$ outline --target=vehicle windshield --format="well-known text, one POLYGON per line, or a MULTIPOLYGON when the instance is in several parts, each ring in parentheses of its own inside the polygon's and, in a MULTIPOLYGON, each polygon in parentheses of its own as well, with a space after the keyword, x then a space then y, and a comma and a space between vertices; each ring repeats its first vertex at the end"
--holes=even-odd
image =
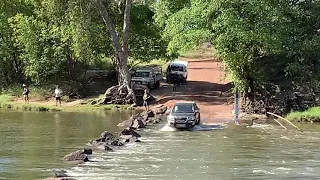
POLYGON ((184 71, 183 66, 179 66, 171 65, 171 70, 174 71, 183 71, 183 69, 184 71))
POLYGON ((135 72, 134 77, 149 77, 149 74, 151 73, 147 72, 135 72))
POLYGON ((175 113, 194 113, 194 109, 192 104, 178 104, 174 106, 172 112, 175 113))

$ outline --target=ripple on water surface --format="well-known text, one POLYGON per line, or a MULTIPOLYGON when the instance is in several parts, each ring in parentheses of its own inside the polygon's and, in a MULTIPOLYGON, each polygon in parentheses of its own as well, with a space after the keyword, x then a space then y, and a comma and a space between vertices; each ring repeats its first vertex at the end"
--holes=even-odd
POLYGON ((141 143, 132 143, 113 152, 95 151, 90 158, 93 162, 76 165, 67 165, 61 161, 61 157, 73 150, 84 147, 87 140, 96 137, 105 129, 115 134, 120 131, 115 120, 128 119, 130 115, 123 117, 118 114, 104 114, 104 118, 92 114, 68 113, 37 113, 25 112, 20 114, 15 112, 5 114, 6 119, 1 119, 0 140, 0 149, 1 153, 0 162, 0 179, 38 179, 52 175, 53 168, 66 169, 68 174, 80 180, 103 179, 149 179, 153 180, 180 179, 188 180, 203 179, 225 180, 270 179, 320 179, 320 157, 319 142, 320 134, 317 128, 300 132, 293 130, 284 130, 267 125, 255 125, 249 128, 228 124, 228 127, 219 125, 200 125, 189 131, 176 131, 167 127, 163 124, 153 125, 139 132, 142 136, 141 143))
POLYGON ((317 165, 319 161, 312 158, 318 158, 320 154, 317 150, 310 150, 316 146, 305 142, 314 142, 316 138, 307 138, 308 136, 304 134, 297 135, 295 131, 280 131, 269 126, 258 125, 251 128, 242 128, 241 132, 238 127, 222 130, 225 126, 201 125, 190 131, 178 131, 167 126, 151 129, 141 138, 142 142, 130 145, 119 151, 108 153, 102 152, 96 153, 92 156, 93 162, 69 169, 68 173, 78 179, 107 179, 147 179, 235 179, 294 179, 303 177, 309 179, 320 179, 320 169, 317 165), (252 131, 252 129, 259 129, 262 131, 252 131), (219 130, 206 132, 209 128, 212 130, 219 130), (302 144, 304 148, 299 148, 302 144), (206 129, 203 133, 202 128, 206 129), (291 138, 295 135, 295 139, 291 138))

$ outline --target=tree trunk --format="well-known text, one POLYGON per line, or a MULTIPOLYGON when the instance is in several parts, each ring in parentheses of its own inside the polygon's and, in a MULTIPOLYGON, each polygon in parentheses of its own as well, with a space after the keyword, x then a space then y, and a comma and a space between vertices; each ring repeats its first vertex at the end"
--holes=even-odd
POLYGON ((123 28, 123 40, 122 45, 121 45, 118 34, 116 31, 113 23, 106 8, 103 3, 102 0, 94 0, 96 1, 96 5, 107 27, 112 40, 114 50, 116 57, 116 62, 117 68, 119 75, 119 85, 123 85, 127 86, 128 90, 131 89, 130 86, 130 76, 128 70, 127 64, 128 52, 128 41, 130 26, 130 20, 132 0, 126 0, 125 5, 124 21, 123 28))
POLYGON ((73 58, 71 52, 70 47, 68 44, 66 47, 66 53, 67 65, 69 76, 72 79, 70 80, 77 81, 75 70, 76 61, 73 58))
POLYGON ((127 64, 128 56, 128 43, 130 27, 130 20, 131 12, 132 0, 125 0, 124 22, 123 26, 122 43, 120 41, 118 34, 115 29, 114 25, 106 8, 103 3, 103 0, 94 0, 96 4, 96 6, 99 11, 108 30, 111 37, 115 55, 115 59, 118 73, 118 82, 120 86, 124 86, 126 87, 128 91, 128 95, 133 96, 135 96, 132 89, 131 88, 131 78, 129 73, 127 64))

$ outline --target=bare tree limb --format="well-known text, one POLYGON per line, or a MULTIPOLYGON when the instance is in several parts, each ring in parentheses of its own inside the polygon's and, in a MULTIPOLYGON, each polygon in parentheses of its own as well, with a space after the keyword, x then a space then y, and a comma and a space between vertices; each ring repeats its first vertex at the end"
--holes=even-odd
MULTIPOLYGON (((108 30, 112 40, 114 50, 116 55, 115 60, 117 68, 118 74, 118 81, 119 85, 127 86, 128 92, 132 91, 130 87, 131 79, 128 69, 128 64, 127 66, 128 58, 128 43, 130 27, 130 18, 131 14, 132 0, 126 0, 125 2, 124 23, 123 25, 122 44, 119 37, 119 35, 116 31, 114 25, 106 8, 104 4, 103 5, 103 0, 92 0, 96 2, 96 6, 99 11, 108 30)), ((129 94, 134 95, 134 91, 129 94)))
POLYGON ((122 50, 124 53, 125 58, 129 57, 128 56, 128 43, 130 27, 131 8, 132 4, 132 0, 126 0, 125 3, 124 21, 123 28, 123 37, 122 50))
POLYGON ((119 52, 123 51, 122 50, 121 45, 119 39, 119 37, 116 31, 113 23, 106 8, 103 3, 102 0, 94 0, 99 11, 106 25, 111 37, 115 53, 116 54, 119 56, 119 52))
POLYGON ((128 70, 130 71, 139 64, 143 62, 141 61, 136 62, 135 64, 131 65, 130 69, 128 70))

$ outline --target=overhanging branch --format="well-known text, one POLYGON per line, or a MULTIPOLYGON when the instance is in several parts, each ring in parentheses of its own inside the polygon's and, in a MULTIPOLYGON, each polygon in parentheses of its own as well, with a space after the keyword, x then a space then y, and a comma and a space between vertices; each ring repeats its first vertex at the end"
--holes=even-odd
POLYGON ((126 58, 127 57, 128 51, 128 43, 130 27, 131 8, 132 4, 132 0, 126 0, 125 5, 124 19, 123 30, 123 38, 122 49, 125 54, 126 58))
POLYGON ((107 10, 102 1, 103 0, 94 0, 96 4, 96 6, 100 13, 110 34, 112 41, 115 52, 117 54, 122 51, 121 45, 119 39, 119 37, 114 27, 114 25, 111 19, 107 10))

